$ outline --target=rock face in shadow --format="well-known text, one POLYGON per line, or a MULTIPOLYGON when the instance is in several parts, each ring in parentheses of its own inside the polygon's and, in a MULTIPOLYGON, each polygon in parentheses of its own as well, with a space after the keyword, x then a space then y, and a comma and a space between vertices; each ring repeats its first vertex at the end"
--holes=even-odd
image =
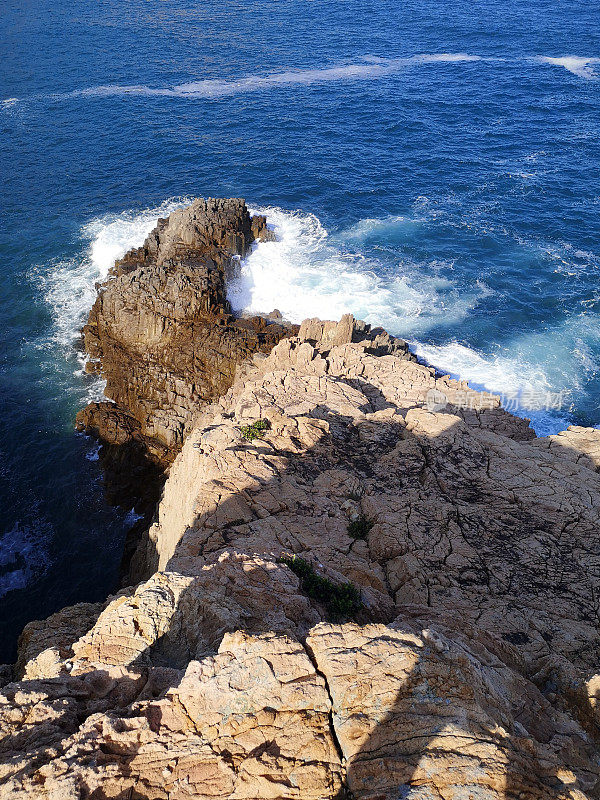
POLYGON ((160 220, 141 248, 130 250, 113 268, 108 280, 101 285, 84 331, 85 348, 89 356, 88 370, 101 372, 106 381, 105 395, 113 402, 92 403, 77 416, 77 427, 97 436, 108 445, 103 454, 109 499, 129 505, 136 499, 136 488, 146 503, 157 500, 157 474, 174 459, 192 425, 198 407, 219 397, 232 385, 237 366, 256 352, 268 352, 281 338, 297 330, 261 317, 237 318, 232 315, 226 297, 226 280, 235 275, 240 259, 248 253, 254 241, 271 238, 264 216, 251 217, 242 199, 197 199, 188 207, 160 220))
POLYGON ((307 320, 298 332, 241 369, 232 387, 213 405, 203 407, 170 471, 156 520, 132 560, 139 582, 102 605, 74 607, 24 629, 16 682, 5 685, 0 700, 0 777, 2 797, 58 800, 232 798, 404 800, 583 800, 600 796, 598 595, 600 588, 600 477, 596 468, 600 431, 574 429, 547 440, 535 439, 526 423, 501 409, 498 398, 476 392, 416 362, 404 343, 347 316, 338 323, 307 320))

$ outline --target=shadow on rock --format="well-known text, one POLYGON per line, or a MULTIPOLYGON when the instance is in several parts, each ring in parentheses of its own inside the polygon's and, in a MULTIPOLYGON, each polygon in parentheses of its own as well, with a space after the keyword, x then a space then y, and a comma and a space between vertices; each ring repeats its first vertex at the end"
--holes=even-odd
POLYGON ((598 548, 597 506, 575 490, 586 469, 589 491, 600 491, 598 479, 591 471, 450 414, 415 408, 401 414, 378 385, 330 379, 324 397, 291 378, 276 410, 269 385, 260 385, 269 430, 248 440, 240 431, 254 419, 258 393, 249 383, 234 409, 212 410, 211 425, 198 425, 176 461, 143 555, 161 569, 135 589, 111 600, 91 629, 73 643, 68 660, 59 655, 56 677, 8 685, 0 712, 4 731, 2 768, 9 797, 115 799, 214 797, 317 798, 526 800, 597 797, 598 766, 591 712, 584 731, 562 676, 584 675, 597 658, 598 640, 591 627, 594 577, 573 545, 598 548), (348 585, 355 587, 361 602, 344 615, 331 599, 348 585))

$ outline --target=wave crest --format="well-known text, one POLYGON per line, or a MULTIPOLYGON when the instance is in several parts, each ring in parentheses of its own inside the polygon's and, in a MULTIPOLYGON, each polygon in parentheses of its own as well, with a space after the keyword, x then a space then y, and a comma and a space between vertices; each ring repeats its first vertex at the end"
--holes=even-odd
POLYGON ((268 207, 252 210, 266 215, 277 236, 277 241, 258 244, 241 265, 241 275, 228 287, 228 298, 234 310, 253 313, 268 312, 277 307, 288 320, 299 322, 308 317, 337 318, 349 312, 375 325, 381 325, 399 336, 424 331, 437 321, 461 321, 487 291, 482 284, 472 293, 460 293, 451 282, 435 274, 436 270, 430 266, 427 275, 421 265, 401 264, 391 273, 383 270, 381 262, 365 256, 358 249, 345 247, 346 236, 337 239, 330 236, 316 216, 298 211, 288 212, 280 208, 268 207))

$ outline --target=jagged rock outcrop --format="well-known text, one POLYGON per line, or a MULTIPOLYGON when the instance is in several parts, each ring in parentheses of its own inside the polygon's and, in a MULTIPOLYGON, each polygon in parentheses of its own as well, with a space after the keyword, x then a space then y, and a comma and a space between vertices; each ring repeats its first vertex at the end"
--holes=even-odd
POLYGON ((132 561, 140 583, 99 607, 76 608, 45 626, 32 626, 24 633, 19 674, 27 679, 5 685, 0 702, 0 777, 2 798, 295 798, 338 798, 430 800, 581 800, 600 797, 600 636, 597 617, 600 582, 600 475, 595 471, 600 432, 575 428, 549 440, 535 439, 527 423, 503 411, 497 398, 475 392, 417 362, 402 343, 347 316, 338 323, 304 322, 299 331, 240 369, 234 385, 212 406, 203 407, 171 469, 155 522, 132 561))
POLYGON ((197 199, 188 207, 160 220, 141 248, 133 249, 115 264, 108 279, 101 287, 84 329, 85 348, 89 356, 88 370, 101 372, 106 381, 105 395, 113 402, 92 403, 77 415, 77 427, 99 437, 106 445, 102 454, 109 500, 129 506, 136 497, 136 487, 144 502, 142 508, 151 506, 161 488, 161 470, 171 462, 192 425, 194 416, 201 404, 215 400, 231 386, 238 365, 256 352, 268 352, 280 339, 296 329, 263 317, 237 318, 231 314, 226 297, 226 279, 234 275, 240 258, 247 254, 253 242, 271 237, 264 216, 251 217, 242 199, 197 199))

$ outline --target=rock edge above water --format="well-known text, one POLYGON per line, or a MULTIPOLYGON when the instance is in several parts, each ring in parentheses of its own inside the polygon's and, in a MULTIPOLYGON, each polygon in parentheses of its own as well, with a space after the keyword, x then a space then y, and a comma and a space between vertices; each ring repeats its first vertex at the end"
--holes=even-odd
POLYGON ((24 628, 14 678, 0 696, 0 796, 13 798, 94 799, 264 798, 394 800, 581 800, 599 797, 599 751, 600 431, 578 428, 537 440, 525 422, 502 410, 498 397, 483 395, 416 362, 404 343, 347 316, 338 322, 310 321, 238 366, 234 382, 212 404, 198 403, 181 449, 172 462, 155 521, 131 561, 137 583, 101 604, 75 606, 24 628))
POLYGON ((232 385, 237 367, 256 352, 268 352, 283 337, 297 332, 297 328, 263 316, 240 318, 232 315, 226 295, 226 282, 239 272, 239 260, 248 253, 254 242, 272 239, 264 216, 251 217, 243 199, 228 199, 200 199, 160 220, 141 247, 131 250, 115 264, 107 280, 98 287, 98 295, 83 331, 89 371, 100 372, 106 381, 106 401, 91 403, 77 415, 77 428, 98 437, 105 445, 102 455, 109 501, 148 513, 158 499, 165 469, 172 461, 193 424, 198 408, 218 398, 232 385))

